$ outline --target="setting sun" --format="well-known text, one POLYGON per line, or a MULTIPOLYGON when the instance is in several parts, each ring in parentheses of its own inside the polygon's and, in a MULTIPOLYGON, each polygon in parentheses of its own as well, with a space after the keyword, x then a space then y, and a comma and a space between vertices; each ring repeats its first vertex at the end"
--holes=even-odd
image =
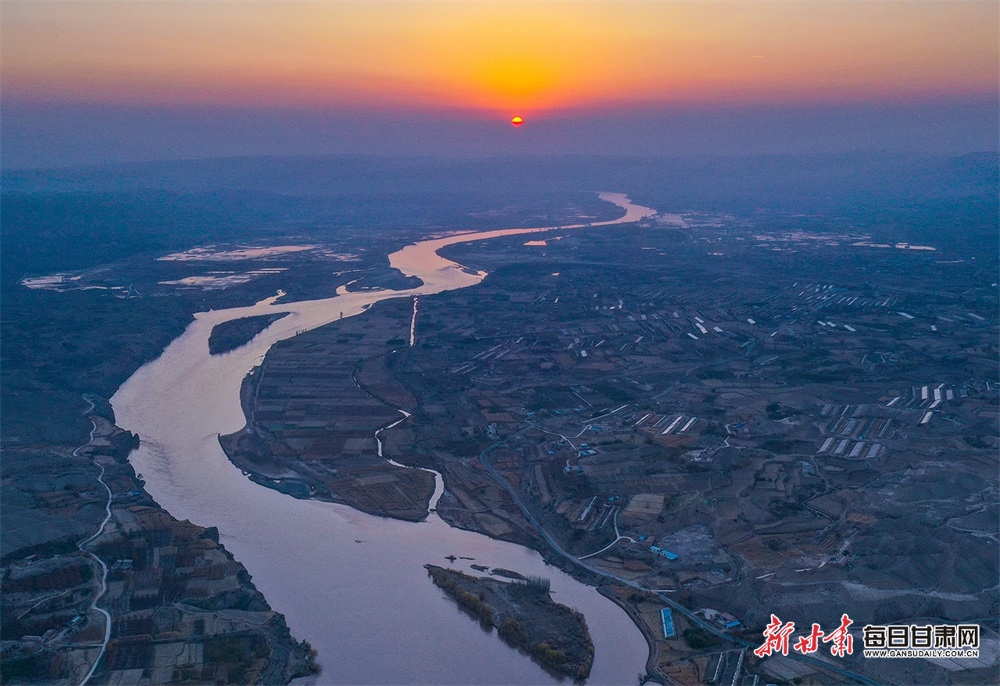
POLYGON ((236 13, 228 3, 150 3, 12 3, 5 10, 3 63, 6 100, 122 103, 321 107, 444 107, 498 112, 508 108, 565 109, 624 104, 842 102, 903 97, 920 98, 992 92, 996 71, 995 10, 992 3, 786 3, 780 4, 578 3, 251 3, 236 13))
POLYGON ((519 116, 514 116, 511 120, 511 124, 515 127, 520 127, 524 122, 523 118, 519 116))

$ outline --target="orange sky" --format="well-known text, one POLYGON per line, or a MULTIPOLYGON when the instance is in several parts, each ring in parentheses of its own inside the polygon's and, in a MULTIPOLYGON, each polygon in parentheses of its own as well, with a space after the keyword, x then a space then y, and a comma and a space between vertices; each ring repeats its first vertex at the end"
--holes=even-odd
POLYGON ((528 114, 541 110, 674 103, 817 103, 992 94, 997 90, 997 3, 987 2, 624 3, 517 2, 391 3, 55 3, 7 1, 3 11, 3 97, 18 100, 155 104, 197 104, 310 107, 439 107, 528 114))

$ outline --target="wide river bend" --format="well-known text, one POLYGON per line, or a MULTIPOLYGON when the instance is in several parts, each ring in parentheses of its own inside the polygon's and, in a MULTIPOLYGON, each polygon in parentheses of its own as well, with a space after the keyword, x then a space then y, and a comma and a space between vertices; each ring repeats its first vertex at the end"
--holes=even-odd
MULTIPOLYGON (((335 298, 283 303, 272 297, 253 306, 202 312, 158 358, 138 369, 111 398, 118 425, 140 434, 141 446, 130 458, 150 494, 175 517, 219 528, 221 541, 248 570, 272 607, 285 615, 294 636, 312 643, 324 672, 312 681, 323 684, 552 684, 559 680, 463 614, 427 578, 424 563, 444 564, 446 555, 473 557, 478 564, 503 567, 552 579, 553 598, 585 614, 596 648, 590 684, 633 684, 647 657, 647 645, 625 613, 591 588, 548 565, 532 550, 447 526, 435 513, 417 524, 370 516, 343 505, 295 499, 253 483, 226 459, 217 436, 239 430, 246 422, 238 399, 242 380, 276 342, 343 317, 356 315, 375 302, 390 298, 432 294, 473 285, 486 278, 438 255, 437 250, 452 244, 535 232, 628 223, 653 214, 654 210, 632 204, 623 194, 602 193, 600 197, 625 209, 621 219, 577 225, 455 234, 406 246, 389 256, 390 265, 423 281, 422 287, 404 291, 339 292, 335 298), (244 346, 224 355, 210 356, 207 342, 214 325, 243 316, 289 312, 244 346)), ((455 565, 470 573, 467 560, 455 565)))

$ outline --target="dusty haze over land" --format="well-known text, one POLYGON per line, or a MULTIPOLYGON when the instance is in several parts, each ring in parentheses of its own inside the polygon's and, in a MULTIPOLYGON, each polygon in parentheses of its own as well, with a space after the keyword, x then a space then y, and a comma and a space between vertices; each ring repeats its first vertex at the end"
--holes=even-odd
POLYGON ((993 2, 841 3, 307 3, 204 4, 24 3, 5 5, 2 60, 4 83, 2 140, 6 167, 73 165, 106 162, 253 155, 349 154, 478 156, 596 154, 655 156, 833 153, 864 151, 958 154, 997 148, 997 6, 993 2), (508 125, 513 114, 526 118, 523 128, 508 125))
POLYGON ((0 392, 3 477, 0 481, 0 670, 10 686, 162 686, 173 684, 401 683, 554 684, 566 673, 591 683, 778 684, 1000 684, 997 457, 1000 67, 996 0, 927 2, 164 2, 4 2, 1 34, 0 392), (893 660, 867 654, 866 625, 951 628, 982 650, 893 660), (807 650, 807 626, 844 638, 852 631, 855 651, 807 650), (767 655, 773 615, 793 624, 791 650, 767 655))

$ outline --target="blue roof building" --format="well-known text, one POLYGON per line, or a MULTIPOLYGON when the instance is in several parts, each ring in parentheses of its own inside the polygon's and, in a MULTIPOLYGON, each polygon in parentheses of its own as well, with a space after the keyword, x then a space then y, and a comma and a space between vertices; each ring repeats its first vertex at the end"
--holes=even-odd
POLYGON ((664 639, 668 639, 674 637, 676 634, 672 614, 670 608, 661 608, 661 619, 664 639))

